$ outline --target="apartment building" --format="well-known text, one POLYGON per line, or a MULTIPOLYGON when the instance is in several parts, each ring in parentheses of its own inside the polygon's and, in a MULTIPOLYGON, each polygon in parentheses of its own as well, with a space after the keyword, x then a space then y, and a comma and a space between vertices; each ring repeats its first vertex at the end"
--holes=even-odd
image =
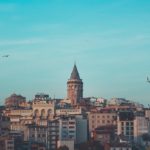
POLYGON ((134 124, 134 141, 136 142, 140 142, 141 140, 141 136, 144 134, 150 133, 150 123, 148 117, 147 119, 143 113, 139 113, 135 115, 134 124))
POLYGON ((48 129, 47 134, 48 132, 47 138, 47 142, 48 140, 47 144, 48 150, 55 150, 57 147, 57 142, 59 139, 59 119, 56 119, 48 121, 48 129))
POLYGON ((57 145, 58 141, 62 141, 67 140, 65 141, 71 140, 76 141, 76 120, 74 116, 62 116, 54 120, 49 121, 48 124, 48 148, 51 150, 53 150, 57 148, 57 145))
POLYGON ((134 121, 135 117, 133 112, 131 111, 122 111, 118 113, 117 122, 117 134, 120 135, 124 136, 127 141, 133 141, 134 139, 134 121))
POLYGON ((41 143, 45 143, 46 145, 47 141, 47 127, 46 126, 32 125, 28 125, 28 141, 41 143))
POLYGON ((13 130, 20 131, 24 131, 26 124, 31 124, 33 123, 32 114, 32 109, 24 109, 26 108, 20 109, 20 108, 18 109, 6 110, 4 114, 4 115, 9 117, 10 119, 10 129, 13 130))
POLYGON ((150 124, 148 118, 146 118, 143 112, 135 112, 137 113, 130 111, 121 111, 123 112, 119 112, 117 122, 117 131, 118 135, 123 135, 127 140, 132 141, 134 140, 135 142, 139 142, 141 138, 142 135, 146 133, 149 133, 150 128, 150 124))
POLYGON ((1 136, 0 139, 0 150, 14 150, 14 139, 12 137, 8 136, 1 136))
POLYGON ((90 112, 88 115, 89 123, 89 131, 91 134, 91 130, 92 131, 96 128, 100 126, 111 125, 116 125, 117 121, 116 123, 117 113, 114 111, 98 111, 94 112, 90 112))

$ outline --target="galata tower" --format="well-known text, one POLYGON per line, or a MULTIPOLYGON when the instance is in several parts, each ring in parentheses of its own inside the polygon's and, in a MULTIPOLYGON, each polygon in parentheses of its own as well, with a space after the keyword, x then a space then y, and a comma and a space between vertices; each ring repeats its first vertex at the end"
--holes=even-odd
POLYGON ((82 78, 81 80, 77 69, 76 64, 74 64, 73 70, 71 74, 70 78, 67 82, 67 96, 70 101, 71 99, 71 104, 73 105, 77 105, 83 97, 83 85, 82 78))

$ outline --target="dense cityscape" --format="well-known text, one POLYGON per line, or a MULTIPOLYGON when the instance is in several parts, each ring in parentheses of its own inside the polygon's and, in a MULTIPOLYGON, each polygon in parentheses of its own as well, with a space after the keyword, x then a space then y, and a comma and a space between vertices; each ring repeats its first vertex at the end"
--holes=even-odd
POLYGON ((84 97, 83 93, 84 91, 82 78, 81 80, 76 64, 75 63, 69 79, 67 82, 67 98, 58 99, 57 97, 53 98, 48 94, 42 93, 36 93, 32 101, 27 100, 24 96, 14 93, 5 99, 5 105, 0 107, 0 150, 146 150, 150 149, 150 108, 145 108, 144 105, 122 98, 111 98, 110 100, 100 97, 84 97))

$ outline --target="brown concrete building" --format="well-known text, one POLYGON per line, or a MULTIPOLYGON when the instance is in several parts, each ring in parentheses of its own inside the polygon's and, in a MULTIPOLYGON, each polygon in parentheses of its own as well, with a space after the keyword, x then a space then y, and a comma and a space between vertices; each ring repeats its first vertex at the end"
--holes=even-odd
POLYGON ((11 130, 20 131, 24 131, 26 123, 27 124, 31 124, 33 123, 32 114, 32 109, 14 109, 10 110, 6 110, 5 112, 5 116, 8 116, 10 119, 10 128, 11 130))
POLYGON ((26 98, 20 95, 14 94, 11 95, 11 96, 5 99, 5 106, 8 107, 16 107, 14 108, 19 107, 24 107, 26 104, 26 98))
POLYGON ((109 125, 105 126, 101 126, 95 129, 92 133, 93 133, 93 137, 91 137, 95 140, 93 141, 98 141, 102 144, 108 143, 112 142, 115 138, 115 134, 117 129, 117 126, 109 125))
POLYGON ((111 125, 115 125, 117 124, 116 120, 117 116, 116 112, 102 111, 98 111, 96 112, 90 112, 88 116, 89 120, 89 131, 91 134, 91 130, 92 131, 96 128, 102 126, 111 125))

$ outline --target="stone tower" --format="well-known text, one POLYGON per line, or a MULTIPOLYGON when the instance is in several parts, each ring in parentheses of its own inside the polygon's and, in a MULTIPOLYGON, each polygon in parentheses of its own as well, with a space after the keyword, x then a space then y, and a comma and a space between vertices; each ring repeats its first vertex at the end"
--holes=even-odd
POLYGON ((73 70, 71 74, 70 78, 67 83, 67 93, 68 99, 72 100, 71 101, 71 104, 74 105, 78 104, 83 97, 83 85, 82 78, 81 80, 77 69, 76 64, 74 64, 73 70))

